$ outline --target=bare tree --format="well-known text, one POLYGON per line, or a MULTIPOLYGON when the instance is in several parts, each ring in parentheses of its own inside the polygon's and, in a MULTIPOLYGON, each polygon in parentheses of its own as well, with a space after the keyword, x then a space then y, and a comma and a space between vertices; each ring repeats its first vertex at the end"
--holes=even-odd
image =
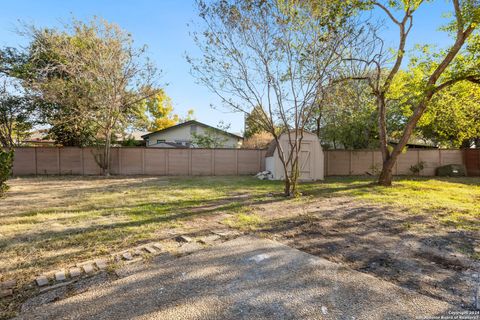
MULTIPOLYGON (((471 52, 466 52, 467 58, 463 57, 460 62, 455 60, 460 56, 462 48, 470 38, 478 44, 478 34, 471 38, 480 22, 480 2, 476 0, 451 0, 455 20, 446 28, 454 35, 454 43, 450 48, 427 61, 430 71, 425 78, 420 95, 412 92, 411 99, 413 112, 406 123, 398 143, 391 149, 388 144, 387 117, 387 109, 389 105, 389 98, 395 78, 400 71, 406 55, 406 46, 408 38, 414 24, 414 12, 426 1, 420 0, 410 0, 406 1, 389 1, 388 4, 378 1, 367 1, 386 14, 387 18, 398 28, 398 46, 394 55, 392 56, 375 29, 370 29, 371 39, 359 38, 359 49, 355 51, 356 55, 346 59, 349 63, 352 73, 342 79, 354 79, 367 81, 375 98, 378 112, 378 121, 380 145, 383 161, 382 169, 378 181, 380 185, 390 186, 392 182, 392 170, 398 157, 406 146, 419 120, 424 113, 434 95, 441 90, 458 82, 466 80, 476 82, 480 82, 480 75, 478 61, 471 52), (451 67, 456 63, 460 65, 455 68, 451 67)), ((478 53, 478 49, 472 48, 478 53)))
POLYGON ((202 58, 198 59, 187 58, 192 66, 192 72, 196 78, 218 96, 227 108, 248 114, 256 108, 262 113, 257 119, 263 130, 270 133, 276 142, 285 177, 285 195, 297 195, 297 182, 299 174, 299 155, 305 127, 309 122, 321 98, 322 90, 341 63, 338 53, 346 50, 351 33, 352 24, 346 19, 348 8, 343 6, 341 2, 326 1, 319 6, 315 6, 303 1, 273 0, 264 1, 256 0, 219 0, 207 4, 203 1, 197 1, 203 31, 194 33, 193 37, 202 53, 202 58), (279 138, 282 133, 288 135, 288 145, 285 149, 279 142, 279 138))

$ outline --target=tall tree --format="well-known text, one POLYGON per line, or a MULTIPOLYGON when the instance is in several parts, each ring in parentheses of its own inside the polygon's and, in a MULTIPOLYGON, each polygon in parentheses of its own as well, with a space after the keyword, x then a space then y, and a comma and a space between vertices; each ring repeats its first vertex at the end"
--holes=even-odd
POLYGON ((143 101, 144 105, 143 118, 143 123, 142 127, 149 131, 154 131, 164 129, 170 127, 179 123, 191 120, 194 118, 194 109, 189 109, 185 117, 182 117, 174 112, 173 102, 163 89, 157 89, 155 94, 151 95, 143 101))
POLYGON ((368 86, 361 82, 352 80, 331 85, 326 91, 321 105, 316 112, 311 124, 311 130, 317 133, 323 145, 337 149, 352 149, 373 148, 378 146, 378 140, 376 120, 375 100, 370 96, 368 86))
MULTIPOLYGON (((434 95, 423 115, 418 122, 417 126, 412 135, 419 139, 432 142, 440 146, 449 148, 470 147, 476 138, 480 136, 480 94, 480 85, 467 81, 461 81, 440 91, 434 95)), ((392 111, 396 114, 396 118, 399 123, 405 123, 412 114, 414 105, 411 101, 412 93, 417 93, 422 91, 421 84, 425 76, 425 70, 417 66, 413 63, 407 71, 400 71, 392 86, 391 94, 389 96, 392 111)), ((401 135, 402 131, 393 132, 390 124, 390 130, 391 136, 397 138, 401 135)), ((403 129, 399 124, 399 128, 403 129)))
POLYGON ((32 40, 29 50, 29 62, 33 69, 32 75, 25 84, 31 90, 37 92, 42 100, 63 108, 68 108, 68 112, 62 112, 60 117, 51 119, 58 120, 60 124, 88 121, 88 125, 94 128, 96 137, 102 147, 102 152, 97 155, 98 163, 106 176, 110 172, 110 148, 115 130, 122 126, 129 117, 138 111, 139 102, 152 92, 145 93, 143 88, 153 88, 157 71, 145 56, 145 47, 137 48, 133 46, 133 41, 130 34, 122 30, 118 26, 101 19, 95 19, 86 24, 75 19, 64 31, 31 27, 27 33, 32 40))
POLYGON ((428 55, 428 59, 417 62, 427 71, 419 86, 420 90, 411 94, 408 100, 412 103, 412 112, 405 124, 398 143, 393 149, 389 149, 388 140, 387 115, 388 109, 391 104, 389 96, 392 92, 392 84, 400 71, 406 55, 406 46, 409 35, 414 25, 414 14, 421 5, 427 5, 425 1, 419 0, 368 1, 365 2, 385 13, 387 17, 398 29, 398 46, 393 57, 390 57, 384 46, 384 42, 374 31, 370 47, 365 48, 365 41, 361 42, 362 50, 355 50, 356 54, 347 60, 363 67, 353 68, 356 72, 348 78, 367 81, 376 100, 378 119, 380 145, 383 161, 382 169, 378 182, 382 185, 389 186, 392 182, 392 170, 396 162, 409 140, 420 119, 431 103, 433 97, 442 90, 461 81, 466 80, 476 82, 480 82, 480 61, 478 57, 480 46, 480 37, 476 31, 480 20, 480 5, 478 0, 451 0, 454 20, 444 28, 453 35, 454 41, 450 47, 435 54, 428 55), (364 71, 358 74, 358 70, 364 71))
MULTIPOLYGON (((58 144, 66 146, 81 146, 92 145, 96 140, 96 129, 93 122, 86 117, 81 117, 75 116, 78 112, 75 103, 82 100, 72 98, 69 104, 61 105, 57 103, 52 103, 45 100, 44 93, 35 86, 38 79, 60 77, 67 77, 67 73, 56 72, 52 69, 46 74, 44 68, 50 65, 54 65, 58 59, 58 57, 53 48, 47 47, 55 44, 52 41, 48 42, 38 43, 42 38, 32 39, 29 50, 23 50, 7 47, 0 50, 0 71, 12 78, 20 79, 23 83, 23 99, 27 99, 36 105, 35 113, 39 116, 36 123, 49 126, 48 136, 58 144), (43 51, 40 55, 37 51, 38 47, 43 51)), ((23 31, 20 35, 27 35, 23 31)))
POLYGON ((255 106, 250 113, 246 114, 245 119, 245 128, 244 137, 249 138, 256 134, 267 132, 264 127, 264 123, 269 123, 268 119, 261 119, 266 116, 262 107, 260 106, 255 106))
POLYGON ((18 84, 14 81, 3 78, 0 87, 0 143, 3 148, 12 148, 20 145, 29 134, 35 123, 35 120, 33 116, 35 106, 28 98, 18 93, 21 89, 18 84), (15 94, 11 92, 16 92, 15 94))
POLYGON ((278 152, 284 171, 285 183, 284 194, 289 195, 296 195, 299 172, 299 153, 305 127, 309 122, 322 94, 322 90, 340 63, 339 53, 345 50, 349 39, 353 34, 353 24, 346 18, 350 9, 349 2, 339 1, 321 1, 321 5, 312 5, 305 1, 275 0, 218 0, 207 3, 200 0, 198 6, 202 31, 194 33, 194 39, 203 54, 201 59, 188 59, 192 64, 192 72, 199 80, 218 96, 226 107, 247 114, 256 108, 261 115, 258 119, 265 131, 271 133, 277 143, 278 152), (284 148, 279 142, 279 125, 288 138, 288 145, 284 148))

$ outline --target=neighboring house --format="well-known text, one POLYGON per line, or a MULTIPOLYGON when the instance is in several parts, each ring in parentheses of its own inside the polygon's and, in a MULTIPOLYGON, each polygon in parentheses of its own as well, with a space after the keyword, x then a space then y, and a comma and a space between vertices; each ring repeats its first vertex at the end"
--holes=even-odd
POLYGON ((202 123, 195 120, 191 120, 171 127, 153 132, 142 136, 146 143, 146 147, 163 148, 185 148, 198 147, 192 144, 195 135, 208 135, 213 133, 217 136, 221 137, 223 141, 222 148, 238 148, 242 145, 243 137, 202 123))
POLYGON ((132 146, 143 146, 145 142, 143 138, 142 139, 143 135, 148 134, 148 131, 144 131, 132 130, 134 131, 126 132, 122 134, 119 133, 115 134, 115 144, 126 145, 130 144, 132 146))
POLYGON ((20 145, 29 146, 53 146, 55 145, 55 141, 47 137, 48 133, 48 129, 42 129, 31 132, 28 137, 27 137, 21 141, 20 145))

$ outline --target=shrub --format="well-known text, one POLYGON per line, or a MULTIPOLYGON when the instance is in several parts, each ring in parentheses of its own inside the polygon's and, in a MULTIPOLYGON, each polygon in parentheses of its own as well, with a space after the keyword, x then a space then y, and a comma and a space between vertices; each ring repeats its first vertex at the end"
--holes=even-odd
POLYGON ((8 185, 6 183, 11 174, 11 170, 13 165, 13 158, 14 154, 12 150, 0 150, 0 196, 1 198, 8 189, 8 185))
POLYGON ((419 175, 422 170, 423 170, 425 166, 425 162, 423 161, 421 161, 416 164, 417 165, 413 165, 410 167, 410 171, 411 171, 413 175, 419 175))

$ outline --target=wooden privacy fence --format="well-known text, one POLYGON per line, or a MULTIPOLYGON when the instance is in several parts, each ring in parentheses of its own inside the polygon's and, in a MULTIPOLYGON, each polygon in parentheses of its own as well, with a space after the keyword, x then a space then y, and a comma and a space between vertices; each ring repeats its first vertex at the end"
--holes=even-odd
MULTIPOLYGON (((111 173, 121 175, 190 175, 194 176, 201 175, 241 175, 254 174, 264 169, 264 162, 265 150, 227 149, 172 149, 125 147, 123 148, 112 148, 111 165, 111 173)), ((95 148, 57 147, 22 147, 15 149, 15 156, 13 170, 13 176, 32 175, 100 175, 102 171, 95 160, 95 155, 102 152, 95 148)))
MULTIPOLYGON (((328 150, 324 152, 325 154, 325 171, 326 175, 363 175, 367 173, 371 173, 378 172, 382 166, 382 158, 380 150, 356 150, 352 151, 346 150, 328 150)), ((442 149, 411 149, 400 155, 393 169, 393 175, 411 175, 410 167, 421 162, 424 162, 424 168, 419 174, 423 176, 433 176, 437 167, 449 164, 464 164, 462 150, 442 149)))
POLYGON ((467 172, 468 175, 473 176, 480 176, 480 149, 465 149, 464 152, 465 164, 467 172))
MULTIPOLYGON (((224 149, 172 149, 154 148, 125 147, 121 148, 112 148, 111 167, 111 173, 118 175, 169 175, 190 176, 239 175, 247 175, 254 174, 265 169, 265 158, 266 150, 224 149)), ((17 176, 28 175, 69 175, 101 175, 101 170, 95 160, 94 154, 100 154, 100 150, 93 148, 58 147, 23 147, 15 149, 15 157, 13 169, 13 175, 17 176)), ((469 175, 480 174, 480 150, 467 151, 459 150, 451 150, 437 149, 433 150, 417 149, 410 149, 406 153, 401 154, 393 170, 394 175, 411 175, 410 167, 424 161, 424 168, 419 174, 423 176, 433 176, 437 167, 449 164, 465 164, 464 158, 469 159, 469 175)), ((326 176, 339 175, 361 175, 378 172, 381 168, 381 153, 377 150, 325 150, 324 172, 326 176)))

